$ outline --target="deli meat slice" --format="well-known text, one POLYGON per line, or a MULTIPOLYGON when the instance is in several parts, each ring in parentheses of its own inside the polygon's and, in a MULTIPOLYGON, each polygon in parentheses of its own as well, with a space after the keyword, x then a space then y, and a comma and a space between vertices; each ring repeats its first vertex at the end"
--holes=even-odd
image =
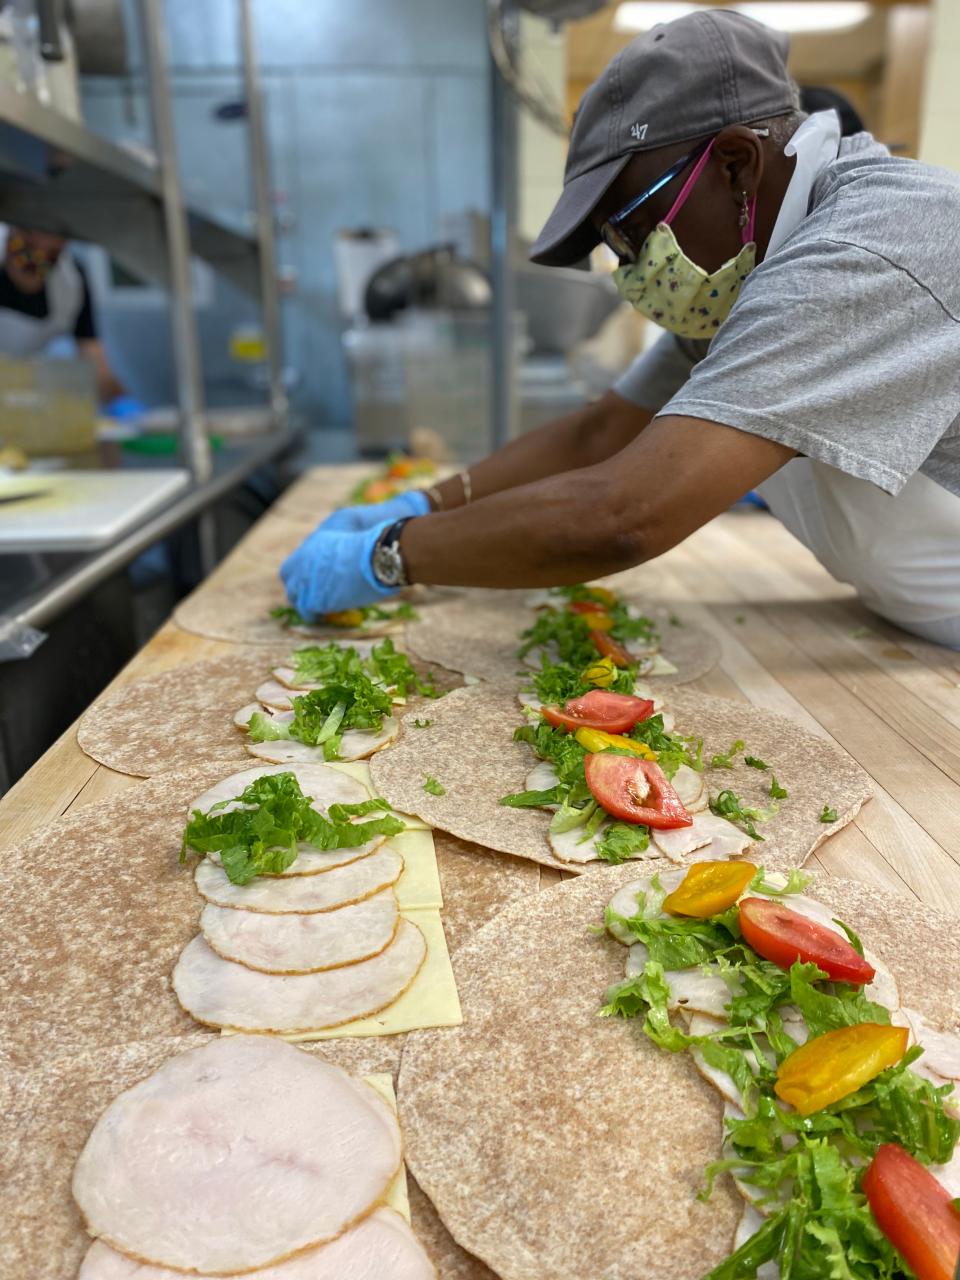
MULTIPOLYGON (((337 759, 348 762, 364 759, 389 745, 400 736, 400 721, 392 716, 385 716, 380 731, 348 729, 342 735, 337 759)), ((293 739, 279 739, 260 742, 246 741, 246 749, 251 755, 278 764, 301 764, 322 763, 325 759, 323 746, 311 746, 293 739)), ((293 718, 293 712, 276 712, 270 718, 277 723, 290 723, 293 718)), ((245 726, 255 708, 246 707, 236 714, 244 719, 236 722, 245 726)))
MULTIPOLYGON (((380 1208, 328 1244, 308 1250, 285 1262, 243 1273, 243 1280, 436 1280, 437 1272, 403 1217, 388 1208, 380 1208)), ((83 1260, 77 1280, 184 1280, 182 1272, 137 1262, 97 1240, 91 1247, 83 1260)), ((223 1280, 241 1280, 235 1273, 223 1280)))
POLYGON ((412 982, 426 957, 426 941, 417 926, 403 919, 392 942, 379 955, 359 963, 318 973, 281 976, 259 972, 219 957, 199 935, 182 952, 172 976, 173 989, 183 1009, 199 1022, 224 1029, 281 1034, 307 1033, 334 1027, 371 1015, 393 1004, 412 982))
POLYGON ((378 954, 392 941, 400 921, 395 893, 391 887, 360 902, 327 912, 305 914, 271 915, 222 907, 207 902, 201 914, 200 928, 210 947, 221 957, 263 972, 283 974, 317 972, 359 962, 378 954))
POLYGON ((202 897, 217 905, 241 910, 280 915, 300 913, 326 912, 368 898, 397 882, 403 870, 403 858, 392 848, 380 848, 373 853, 318 875, 289 875, 281 877, 258 877, 245 886, 234 885, 221 866, 206 857, 197 865, 195 883, 202 897))
POLYGON ((287 686, 274 679, 263 682, 255 691, 255 697, 263 706, 282 711, 293 710, 293 697, 297 695, 287 686))
MULTIPOLYGON (((258 778, 286 773, 294 775, 304 795, 313 799, 312 809, 325 816, 333 804, 359 804, 370 798, 366 788, 357 780, 323 763, 261 766, 231 775, 197 798, 190 807, 190 815, 195 809, 207 814, 215 805, 224 805, 218 812, 226 812, 243 807, 238 803, 230 803, 258 778)), ((286 876, 314 875, 364 858, 382 845, 383 839, 377 838, 364 844, 341 849, 321 850, 301 842, 298 857, 281 875, 286 876)), ((214 862, 220 862, 216 852, 206 855, 214 862)), ((272 744, 298 746, 303 744, 272 744)))
POLYGON ((400 1131, 390 1110, 371 1089, 319 1057, 269 1037, 224 1038, 171 1059, 154 1074, 117 1097, 98 1120, 78 1160, 73 1179, 73 1194, 92 1234, 137 1259, 163 1267, 209 1275, 260 1269, 330 1240, 363 1217, 381 1200, 401 1161, 400 1131))
POLYGON ((651 831, 652 840, 658 850, 672 860, 677 861, 697 851, 697 860, 718 860, 740 856, 753 842, 750 837, 729 821, 708 811, 695 813, 692 826, 674 829, 655 829, 651 831))
MULTIPOLYGON (((303 793, 314 801, 313 808, 324 815, 332 804, 354 804, 370 799, 367 790, 359 781, 320 762, 289 767, 282 765, 252 767, 228 776, 196 798, 189 806, 189 817, 195 809, 207 814, 216 804, 232 801, 258 778, 288 772, 294 774, 303 793)), ((219 812, 226 812, 241 805, 227 803, 219 812)))

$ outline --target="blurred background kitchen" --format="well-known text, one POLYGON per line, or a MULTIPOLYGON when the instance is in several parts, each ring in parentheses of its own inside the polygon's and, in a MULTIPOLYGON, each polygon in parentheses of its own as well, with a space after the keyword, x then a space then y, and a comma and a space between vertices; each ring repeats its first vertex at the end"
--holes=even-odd
MULTIPOLYGON (((526 251, 562 186, 566 130, 583 90, 634 34, 696 6, 645 0, 352 0, 0 0, 0 744, 0 792, 85 705, 301 469, 317 462, 383 457, 395 449, 466 461, 604 391, 658 331, 617 299, 604 249, 577 269, 549 270, 526 263, 526 251)), ((732 6, 792 34, 792 69, 812 109, 837 105, 849 132, 864 126, 898 153, 960 168, 955 86, 960 74, 960 3, 774 0, 732 6)))

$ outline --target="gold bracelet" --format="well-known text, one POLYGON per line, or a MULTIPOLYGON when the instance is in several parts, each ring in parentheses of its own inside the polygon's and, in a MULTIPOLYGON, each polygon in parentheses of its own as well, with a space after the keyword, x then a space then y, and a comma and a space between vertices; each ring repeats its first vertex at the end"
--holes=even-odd
POLYGON ((430 486, 424 491, 428 497, 434 504, 434 510, 438 511, 443 509, 444 505, 441 493, 436 486, 430 486))
POLYGON ((462 483, 464 498, 464 504, 469 505, 472 499, 472 483, 469 470, 468 468, 461 472, 459 477, 462 483))

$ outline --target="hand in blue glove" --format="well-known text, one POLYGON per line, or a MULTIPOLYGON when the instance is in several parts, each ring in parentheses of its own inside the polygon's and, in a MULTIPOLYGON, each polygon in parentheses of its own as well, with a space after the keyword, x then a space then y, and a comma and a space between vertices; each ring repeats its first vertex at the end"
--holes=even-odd
POLYGON ((403 493, 385 502, 340 508, 318 525, 318 530, 356 532, 368 529, 385 521, 393 522, 404 517, 426 515, 431 509, 429 501, 424 490, 415 489, 403 493))
POLYGON ((374 576, 371 565, 372 552, 379 536, 394 520, 385 520, 364 531, 331 530, 321 524, 283 563, 279 571, 290 603, 305 620, 313 620, 328 613, 375 603, 396 594, 395 590, 381 585, 374 576))

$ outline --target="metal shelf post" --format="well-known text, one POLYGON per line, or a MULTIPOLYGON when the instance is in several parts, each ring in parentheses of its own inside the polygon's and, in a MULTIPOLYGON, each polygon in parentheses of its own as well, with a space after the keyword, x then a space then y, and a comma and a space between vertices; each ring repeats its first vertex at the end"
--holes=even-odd
POLYGON ((274 224, 269 157, 266 142, 263 95, 258 76, 251 10, 251 0, 238 0, 250 153, 251 173, 259 251, 260 295, 262 321, 266 339, 269 372, 271 409, 275 424, 279 426, 285 424, 288 405, 283 380, 283 357, 282 324, 278 292, 274 224))

